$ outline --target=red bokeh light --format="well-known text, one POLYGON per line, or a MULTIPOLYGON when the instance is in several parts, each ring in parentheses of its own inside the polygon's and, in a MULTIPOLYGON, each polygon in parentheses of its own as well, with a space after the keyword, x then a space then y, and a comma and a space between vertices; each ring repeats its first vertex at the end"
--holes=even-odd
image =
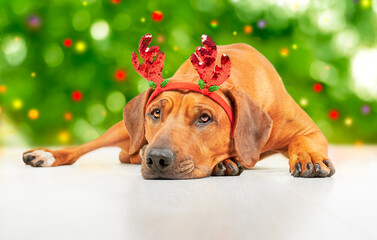
POLYGON ((316 92, 320 92, 324 89, 323 88, 322 84, 318 83, 316 83, 315 85, 314 83, 313 90, 316 92))
POLYGON ((74 91, 72 94, 72 99, 77 102, 82 100, 83 96, 81 92, 79 91, 74 91))
POLYGON ((118 81, 121 82, 119 81, 124 81, 126 79, 126 75, 127 76, 125 71, 120 69, 118 70, 116 70, 114 74, 114 78, 118 81))
POLYGON ((155 21, 161 21, 163 18, 163 13, 160 11, 154 11, 152 14, 152 19, 155 21))
POLYGON ((339 111, 335 110, 331 110, 329 113, 329 117, 331 120, 335 120, 339 118, 339 111))
POLYGON ((72 44, 72 40, 70 39, 66 39, 64 40, 64 44, 66 47, 70 47, 72 44))

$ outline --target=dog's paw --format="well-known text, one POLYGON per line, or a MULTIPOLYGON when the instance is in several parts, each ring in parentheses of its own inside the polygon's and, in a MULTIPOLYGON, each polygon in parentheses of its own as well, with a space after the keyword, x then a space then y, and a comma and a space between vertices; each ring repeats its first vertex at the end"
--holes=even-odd
POLYGON ((23 160, 26 165, 29 165, 35 167, 48 167, 53 165, 53 164, 56 160, 53 155, 52 153, 47 150, 37 149, 39 150, 35 150, 24 152, 23 155, 23 160))
POLYGON ((292 176, 297 177, 330 177, 335 174, 335 169, 333 163, 326 157, 318 153, 311 153, 301 152, 296 155, 293 155, 290 160, 290 172, 292 176))
POLYGON ((243 172, 244 168, 238 161, 232 159, 227 159, 217 164, 214 168, 212 172, 212 175, 215 176, 237 176, 241 174, 243 172))

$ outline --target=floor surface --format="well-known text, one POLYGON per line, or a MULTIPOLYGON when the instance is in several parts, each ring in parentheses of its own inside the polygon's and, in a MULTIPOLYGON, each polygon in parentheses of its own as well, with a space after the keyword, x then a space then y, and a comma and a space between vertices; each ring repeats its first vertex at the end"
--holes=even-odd
POLYGON ((120 164, 117 157, 119 150, 114 148, 102 149, 87 155, 74 165, 54 168, 34 168, 24 165, 20 157, 24 149, 0 149, 0 240, 32 239, 107 239, 237 239, 377 239, 377 146, 331 146, 330 155, 338 171, 332 178, 318 179, 304 179, 290 177, 288 170, 288 160, 280 155, 274 155, 258 163, 254 169, 246 171, 239 177, 213 177, 196 180, 144 180, 141 176, 139 165, 120 164))

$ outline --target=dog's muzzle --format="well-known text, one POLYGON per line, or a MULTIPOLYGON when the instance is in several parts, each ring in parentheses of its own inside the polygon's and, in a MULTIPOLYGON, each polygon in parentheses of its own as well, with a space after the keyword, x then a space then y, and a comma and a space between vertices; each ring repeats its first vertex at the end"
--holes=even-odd
POLYGON ((175 154, 169 149, 163 148, 151 148, 146 155, 146 165, 153 171, 157 173, 159 173, 163 172, 166 168, 172 164, 175 158, 175 154))

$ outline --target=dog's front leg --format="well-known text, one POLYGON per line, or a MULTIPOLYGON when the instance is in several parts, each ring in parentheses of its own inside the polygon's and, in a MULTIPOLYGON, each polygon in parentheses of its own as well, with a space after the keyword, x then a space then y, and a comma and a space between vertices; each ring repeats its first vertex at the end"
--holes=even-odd
POLYGON ((301 135, 293 137, 288 146, 288 151, 290 170, 292 176, 297 177, 330 177, 335 173, 335 169, 333 164, 329 158, 327 154, 328 148, 328 144, 326 139, 321 132, 316 132, 306 135, 301 135))
POLYGON ((70 165, 74 163, 83 155, 94 150, 104 147, 116 146, 121 148, 127 152, 129 145, 129 136, 126 128, 123 121, 120 121, 109 129, 102 135, 98 138, 88 143, 75 147, 67 148, 56 150, 52 150, 41 148, 31 150, 23 153, 23 161, 28 165, 35 167, 44 167, 66 165, 70 165))

